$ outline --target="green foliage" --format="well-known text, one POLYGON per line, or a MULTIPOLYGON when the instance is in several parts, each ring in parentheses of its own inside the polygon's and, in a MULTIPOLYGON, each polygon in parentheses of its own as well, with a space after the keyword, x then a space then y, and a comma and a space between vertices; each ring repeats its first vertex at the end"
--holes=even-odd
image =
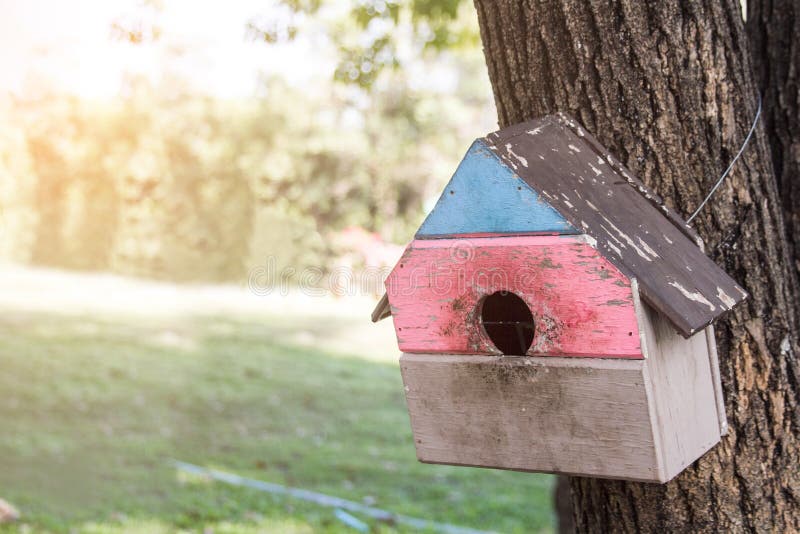
MULTIPOLYGON (((471 3, 460 0, 350 0, 349 7, 344 14, 330 23, 327 28, 328 37, 338 49, 338 65, 335 72, 335 80, 368 89, 372 88, 383 71, 403 68, 409 59, 398 52, 401 47, 413 49, 413 56, 418 57, 426 51, 440 52, 478 46, 479 40, 477 23, 471 3)), ((290 17, 290 22, 280 25, 273 20, 258 21, 254 19, 247 24, 248 33, 255 38, 272 44, 293 39, 303 31, 296 18, 290 17)), ((317 15, 326 4, 320 0, 282 0, 282 4, 295 14, 317 15)))
POLYGON ((357 46, 349 47, 342 44, 339 49, 340 59, 334 74, 334 79, 341 82, 357 84, 364 87, 371 87, 375 82, 379 74, 387 67, 398 67, 400 64, 395 55, 394 42, 389 36, 374 39, 369 46, 357 46))
POLYGON ((316 13, 322 5, 323 0, 282 0, 284 4, 285 4, 295 11, 303 11, 309 13, 316 13))
MULTIPOLYGON (((333 254, 331 236, 352 225, 379 232, 386 241, 407 241, 424 214, 424 204, 449 176, 485 114, 475 105, 476 89, 467 84, 454 95, 412 88, 400 71, 391 85, 366 97, 353 94, 350 88, 323 84, 311 95, 274 78, 265 82, 263 98, 228 101, 199 96, 165 97, 164 92, 144 84, 133 84, 127 98, 100 104, 54 94, 37 100, 0 102, 7 118, 0 126, 0 257, 43 265, 90 270, 109 270, 132 275, 184 281, 239 281, 269 256, 298 271, 308 266, 327 267, 333 254)), ((469 80, 482 68, 479 60, 463 60, 459 68, 469 80)))
MULTIPOLYGON (((339 316, 301 318, 284 314, 173 319, 73 317, 32 315, 16 312, 0 314, 0 353, 4 354, 0 385, 4 397, 0 418, 0 486, 4 497, 20 509, 23 523, 0 528, 4 532, 206 532, 349 532, 327 508, 179 474, 168 462, 172 458, 229 471, 245 476, 319 491, 417 517, 506 532, 536 532, 551 529, 550 476, 421 464, 415 458, 397 363, 371 361, 320 349, 289 344, 285 341, 311 332, 323 341, 355 326, 339 316)), ((376 532, 396 532, 395 527, 376 524, 376 532)))

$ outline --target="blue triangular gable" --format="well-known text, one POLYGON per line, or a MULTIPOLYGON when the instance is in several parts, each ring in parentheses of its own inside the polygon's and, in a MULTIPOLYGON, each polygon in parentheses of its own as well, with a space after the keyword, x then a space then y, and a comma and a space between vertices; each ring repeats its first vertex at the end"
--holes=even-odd
POLYGON ((434 207, 416 234, 416 238, 431 238, 464 234, 484 234, 488 233, 507 234, 576 234, 577 230, 497 157, 480 139, 472 145, 434 207))

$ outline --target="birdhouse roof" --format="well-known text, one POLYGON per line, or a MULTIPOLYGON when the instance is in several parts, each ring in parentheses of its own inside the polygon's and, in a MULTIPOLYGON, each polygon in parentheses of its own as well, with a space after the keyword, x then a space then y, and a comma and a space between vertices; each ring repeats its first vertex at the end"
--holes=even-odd
MULTIPOLYGON (((637 279, 642 298, 669 319, 680 333, 687 337, 704 328, 721 315, 746 298, 746 292, 701 250, 702 243, 692 229, 651 190, 644 185, 595 139, 571 118, 558 114, 512 126, 490 134, 476 143, 485 146, 486 152, 499 165, 493 176, 506 172, 515 179, 521 179, 551 208, 566 221, 566 228, 559 230, 551 216, 545 222, 553 227, 551 233, 584 233, 596 240, 596 249, 627 276, 637 279)), ((387 302, 383 301, 373 319, 389 315, 387 302)), ((434 226, 431 214, 416 238, 431 238, 437 235, 421 235, 424 228, 434 226)), ((456 228, 439 234, 469 233, 456 228)))
POLYGON ((576 228, 597 239, 596 248, 623 272, 637 278, 643 298, 668 318, 683 335, 688 336, 703 328, 746 297, 746 292, 702 252, 697 234, 652 191, 641 182, 583 128, 567 116, 555 115, 513 126, 488 135, 484 141, 497 156, 576 228))

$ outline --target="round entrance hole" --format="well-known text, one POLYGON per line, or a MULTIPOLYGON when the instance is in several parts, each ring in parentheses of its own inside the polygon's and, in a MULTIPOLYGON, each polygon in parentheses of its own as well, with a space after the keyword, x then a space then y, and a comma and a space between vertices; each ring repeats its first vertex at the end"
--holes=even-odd
POLYGON ((498 349, 505 355, 525 355, 532 343, 535 330, 532 312, 522 298, 511 292, 501 291, 487 296, 482 302, 480 317, 481 323, 487 335, 498 349))

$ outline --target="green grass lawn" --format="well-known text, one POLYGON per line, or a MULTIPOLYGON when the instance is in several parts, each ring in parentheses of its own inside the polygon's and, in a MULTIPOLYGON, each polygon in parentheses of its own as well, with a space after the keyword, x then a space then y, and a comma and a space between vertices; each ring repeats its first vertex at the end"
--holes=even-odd
MULTIPOLYGON (((378 361, 319 347, 289 343, 298 318, 278 316, 240 317, 199 317, 170 320, 100 316, 79 317, 5 311, 0 318, 0 496, 20 508, 24 518, 4 531, 37 532, 353 532, 336 520, 331 509, 181 474, 168 461, 177 459, 258 479, 328 493, 415 517, 504 532, 552 531, 550 476, 421 464, 416 461, 397 364, 387 359, 378 361)), ((346 328, 347 324, 315 320, 317 340, 346 328)), ((371 523, 377 532, 395 532, 395 527, 371 523)))

